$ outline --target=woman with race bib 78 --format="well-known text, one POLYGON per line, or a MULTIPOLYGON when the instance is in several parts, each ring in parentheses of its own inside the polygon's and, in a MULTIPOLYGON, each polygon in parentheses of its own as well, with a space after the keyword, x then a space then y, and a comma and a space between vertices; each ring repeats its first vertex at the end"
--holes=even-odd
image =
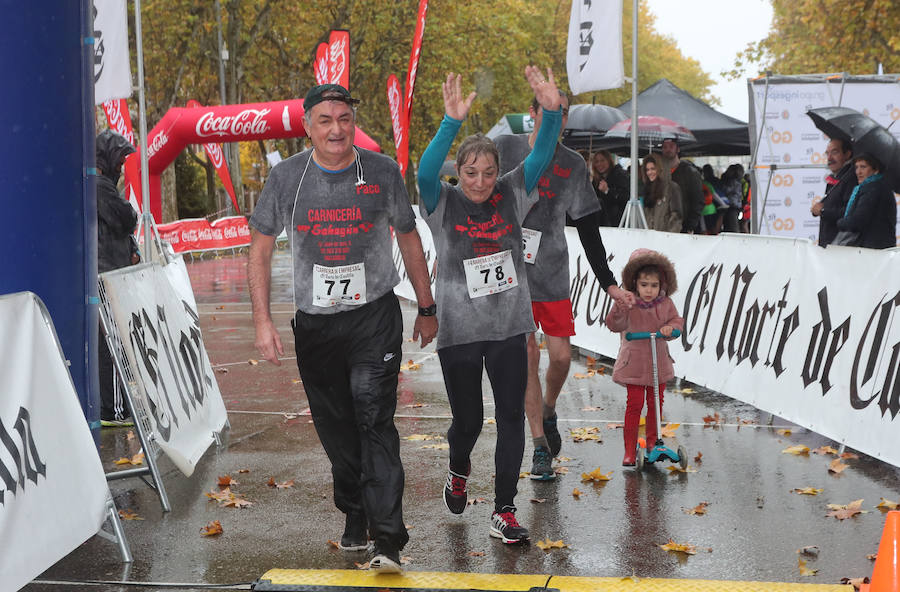
POLYGON ((524 400, 527 377, 526 337, 535 330, 524 264, 521 222, 538 198, 536 188, 539 177, 552 159, 561 121, 560 97, 550 69, 546 80, 538 68, 529 66, 524 73, 543 109, 543 123, 532 151, 519 167, 498 178, 498 151, 491 140, 479 134, 467 137, 459 147, 456 160, 459 186, 439 182, 440 168, 475 98, 474 91, 464 98, 461 89, 461 77, 449 73, 443 87, 445 114, 437 133, 421 158, 418 183, 422 201, 419 208, 433 235, 437 251, 437 312, 440 329, 437 348, 453 418, 447 436, 450 449, 449 471, 443 493, 444 502, 450 511, 460 515, 467 506, 467 480, 471 472, 470 455, 483 425, 482 374, 485 368, 494 394, 497 435, 495 455, 495 505, 489 534, 509 544, 528 541, 528 531, 516 521, 514 500, 524 451, 524 400))

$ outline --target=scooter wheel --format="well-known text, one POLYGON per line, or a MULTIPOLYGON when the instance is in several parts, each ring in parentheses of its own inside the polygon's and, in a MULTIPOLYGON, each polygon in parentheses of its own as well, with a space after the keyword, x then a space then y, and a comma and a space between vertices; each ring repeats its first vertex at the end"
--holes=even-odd
POLYGON ((638 445, 636 453, 635 464, 637 470, 640 471, 643 469, 645 457, 645 452, 644 448, 643 448, 638 445))
POLYGON ((688 463, 687 452, 683 446, 679 445, 677 449, 677 453, 679 458, 679 464, 682 469, 687 469, 688 463))

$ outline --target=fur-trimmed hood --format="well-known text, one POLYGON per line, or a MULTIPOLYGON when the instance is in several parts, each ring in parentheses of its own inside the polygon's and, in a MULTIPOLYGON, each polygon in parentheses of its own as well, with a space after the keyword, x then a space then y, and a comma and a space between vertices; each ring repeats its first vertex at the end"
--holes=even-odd
POLYGON ((673 264, 667 257, 658 252, 649 249, 641 248, 634 251, 631 255, 622 273, 623 285, 625 289, 632 292, 636 292, 636 279, 637 271, 646 265, 654 265, 659 269, 662 275, 661 279, 661 290, 669 297, 677 291, 677 280, 673 264))

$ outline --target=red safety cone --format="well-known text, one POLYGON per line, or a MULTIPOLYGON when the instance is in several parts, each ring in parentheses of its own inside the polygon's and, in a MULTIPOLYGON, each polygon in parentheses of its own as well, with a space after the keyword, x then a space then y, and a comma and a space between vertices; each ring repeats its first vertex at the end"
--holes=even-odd
POLYGON ((888 512, 871 578, 869 584, 864 584, 860 587, 861 592, 900 592, 900 511, 894 511, 888 512))

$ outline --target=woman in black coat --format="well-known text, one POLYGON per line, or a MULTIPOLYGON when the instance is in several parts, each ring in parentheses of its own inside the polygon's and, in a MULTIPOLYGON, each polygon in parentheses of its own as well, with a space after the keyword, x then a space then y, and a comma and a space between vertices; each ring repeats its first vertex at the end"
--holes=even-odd
POLYGON ((854 241, 842 243, 847 245, 878 249, 891 248, 896 246, 896 236, 897 206, 894 195, 882 173, 882 164, 870 154, 863 153, 854 159, 856 173, 859 183, 852 193, 845 210, 844 217, 837 221, 838 236, 834 241, 841 244, 842 232, 858 233, 858 238, 854 241))
POLYGON ((601 214, 604 226, 618 226, 626 207, 630 193, 630 179, 628 174, 621 166, 616 163, 611 153, 602 149, 593 155, 592 164, 593 171, 592 182, 597 196, 601 203, 602 209, 601 214))

